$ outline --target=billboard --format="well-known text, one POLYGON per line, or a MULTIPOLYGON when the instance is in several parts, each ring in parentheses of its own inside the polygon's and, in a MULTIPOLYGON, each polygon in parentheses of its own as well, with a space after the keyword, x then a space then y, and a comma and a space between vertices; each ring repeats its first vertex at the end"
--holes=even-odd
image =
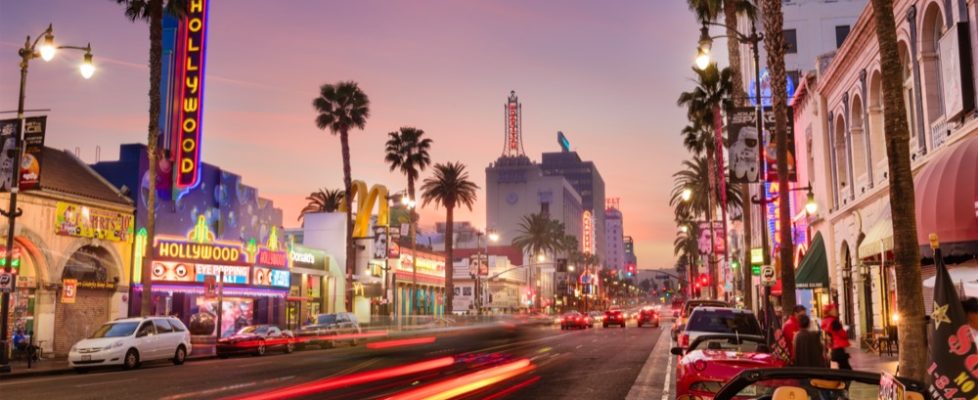
POLYGON ((14 165, 13 155, 17 146, 17 140, 20 135, 21 124, 19 119, 7 119, 5 120, 0 120, 0 146, 3 146, 0 150, 0 192, 9 192, 13 185, 14 165))
POLYGON ((713 229, 710 229, 710 223, 706 221, 698 221, 698 235, 697 242, 700 255, 715 254, 724 254, 725 252, 723 223, 719 221, 713 221, 713 229))
POLYGON ((41 187, 41 179, 44 143, 46 131, 46 116, 33 117, 25 118, 24 127, 24 144, 20 168, 20 177, 19 186, 20 190, 39 190, 41 187))
POLYGON ((760 137, 756 125, 756 108, 734 108, 728 114, 728 120, 727 124, 729 145, 729 170, 728 175, 731 183, 757 183, 760 175, 760 163, 759 159, 760 149, 760 137))
MULTIPOLYGON (((763 116, 764 120, 765 141, 764 156, 766 176, 766 181, 770 182, 774 182, 778 180, 776 149, 774 111, 770 108, 765 108, 763 116)), ((794 133, 793 112, 793 107, 787 107, 786 124, 787 154, 788 181, 795 182, 797 179, 794 133)))
POLYGON ((57 235, 90 238, 120 242, 128 242, 132 240, 134 227, 132 214, 119 213, 66 202, 57 202, 56 207, 54 229, 57 235))

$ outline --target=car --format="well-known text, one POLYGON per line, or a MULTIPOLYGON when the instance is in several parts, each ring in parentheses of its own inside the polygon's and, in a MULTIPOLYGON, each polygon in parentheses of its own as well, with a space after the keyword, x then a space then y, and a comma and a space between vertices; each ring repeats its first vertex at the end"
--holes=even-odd
POLYGON ((303 326, 296 334, 297 343, 300 348, 310 345, 317 345, 321 347, 333 347, 339 341, 345 341, 354 347, 358 342, 358 337, 362 332, 361 328, 355 315, 349 312, 318 314, 315 318, 313 324, 303 326))
POLYGON ((690 399, 711 398, 729 380, 745 369, 766 368, 777 368, 785 365, 783 360, 771 354, 767 346, 765 337, 758 335, 713 334, 698 336, 687 348, 673 347, 671 353, 680 357, 676 369, 676 397, 681 399, 686 398, 690 399))
POLYGON ((587 328, 589 323, 589 317, 576 311, 571 311, 562 315, 560 321, 560 326, 561 330, 576 328, 587 328))
POLYGON ((283 330, 274 325, 263 324, 259 325, 251 325, 243 327, 234 334, 217 341, 216 350, 218 357, 225 358, 234 354, 250 354, 261 356, 271 349, 281 350, 285 353, 290 353, 294 351, 296 343, 295 335, 291 331, 283 330))
POLYGON ((697 307, 690 315, 685 328, 679 335, 678 342, 679 347, 686 348, 701 335, 715 334, 755 335, 763 336, 764 334, 756 317, 752 311, 748 310, 726 307, 697 307))
POLYGON ((604 317, 604 313, 600 311, 592 311, 588 313, 588 314, 592 321, 592 325, 593 327, 593 323, 603 321, 604 317))
MULTIPOLYGON (((715 393, 712 398, 718 400, 766 400, 797 399, 878 399, 881 391, 881 374, 877 372, 870 372, 821 368, 789 367, 765 368, 744 370, 733 377, 715 393)), ((905 400, 924 400, 931 399, 927 386, 920 382, 896 376, 896 380, 903 387, 905 400)))
POLYGON ((653 308, 644 308, 638 312, 637 323, 638 327, 641 327, 646 324, 651 325, 656 328, 660 328, 660 319, 659 314, 657 310, 653 308))
POLYGON ((677 318, 672 327, 671 334, 674 341, 678 339, 680 333, 685 327, 686 320, 695 308, 701 306, 726 307, 730 306, 728 303, 716 300, 694 299, 690 300, 687 300, 681 307, 675 317, 677 318))
POLYGON ((192 350, 190 333, 185 325, 177 318, 164 316, 153 317, 124 318, 105 323, 95 330, 92 335, 75 343, 69 350, 68 360, 69 366, 79 372, 86 372, 89 368, 102 366, 119 365, 126 369, 138 368, 142 362, 154 360, 170 360, 176 365, 182 365, 192 350))
POLYGON ((604 317, 602 321, 602 325, 605 329, 610 325, 618 325, 622 328, 626 328, 626 318, 624 313, 621 310, 611 309, 606 311, 604 317))

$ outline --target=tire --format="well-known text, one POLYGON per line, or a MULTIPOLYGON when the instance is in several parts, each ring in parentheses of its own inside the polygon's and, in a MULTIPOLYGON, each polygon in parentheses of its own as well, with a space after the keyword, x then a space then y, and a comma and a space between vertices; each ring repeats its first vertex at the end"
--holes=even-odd
POLYGON ((123 368, 127 370, 131 370, 140 367, 140 359, 139 354, 137 350, 132 348, 127 351, 124 357, 123 368))
POLYGON ((266 344, 264 340, 260 340, 255 352, 254 356, 263 356, 266 352, 266 344))
POLYGON ((84 368, 76 367, 72 369, 78 374, 86 374, 90 371, 88 368, 84 368))
POLYGON ((295 351, 295 343, 292 341, 288 341, 285 347, 285 351, 283 351, 287 354, 289 354, 295 351))
POLYGON ((175 351, 172 361, 174 365, 183 365, 186 360, 186 356, 187 356, 185 347, 183 345, 179 345, 175 351))
POLYGON ((220 354, 219 353, 218 358, 223 359, 228 359, 229 357, 229 355, 227 354, 220 354))

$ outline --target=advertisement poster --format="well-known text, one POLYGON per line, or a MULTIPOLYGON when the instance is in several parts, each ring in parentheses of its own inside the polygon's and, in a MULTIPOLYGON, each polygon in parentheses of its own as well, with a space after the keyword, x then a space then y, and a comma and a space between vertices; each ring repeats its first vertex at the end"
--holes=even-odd
POLYGON ((735 108, 729 112, 727 126, 728 130, 729 148, 728 161, 729 169, 729 178, 731 183, 757 183, 760 176, 760 146, 759 135, 756 125, 756 108, 735 108))
POLYGON ((107 211, 65 202, 58 202, 56 206, 55 223, 55 233, 59 235, 99 239, 120 242, 127 242, 132 240, 134 227, 132 215, 122 213, 107 211))
MULTIPOLYGON (((766 142, 765 141, 764 155, 766 175, 766 181, 770 182, 774 182, 778 180, 777 158, 777 144, 775 138, 775 126, 774 113, 771 108, 765 108, 763 116, 766 142)), ((793 107, 788 107, 787 111, 786 128, 788 181, 793 182, 797 180, 795 149, 793 111, 793 107)))
MULTIPOLYGON (((229 336, 243 327, 253 323, 253 299, 233 297, 224 297, 223 302, 221 322, 221 337, 229 336)), ((195 334, 205 334, 214 335, 217 321, 218 299, 207 299, 199 296, 195 301, 199 311, 191 317, 191 331, 195 334)))
POLYGON ((74 303, 77 296, 77 279, 64 279, 61 299, 61 303, 68 304, 74 303))
POLYGON ((22 154, 20 170, 20 180, 19 184, 20 190, 39 190, 41 187, 41 180, 43 157, 43 152, 46 129, 46 116, 39 116, 26 118, 24 126, 24 153, 22 154))
POLYGON ((711 223, 704 221, 700 221, 698 224, 698 247, 701 255, 714 254, 725 254, 724 238, 724 231, 722 222, 714 221, 712 231, 709 227, 711 223))
POLYGON ((11 156, 16 148, 16 143, 20 130, 20 119, 7 119, 5 120, 0 120, 0 150, 0 192, 9 192, 13 181, 14 161, 11 156))
POLYGON ((897 380, 895 376, 883 370, 880 377, 878 400, 905 400, 905 386, 897 380))

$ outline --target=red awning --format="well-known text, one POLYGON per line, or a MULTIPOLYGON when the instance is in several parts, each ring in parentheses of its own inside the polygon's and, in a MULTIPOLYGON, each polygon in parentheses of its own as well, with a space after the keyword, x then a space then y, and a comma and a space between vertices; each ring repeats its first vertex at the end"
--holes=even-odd
POLYGON ((929 245, 928 234, 937 233, 942 245, 946 243, 978 242, 978 136, 973 136, 953 145, 928 163, 917 175, 914 180, 915 186, 916 213, 918 244, 923 248, 929 245))

